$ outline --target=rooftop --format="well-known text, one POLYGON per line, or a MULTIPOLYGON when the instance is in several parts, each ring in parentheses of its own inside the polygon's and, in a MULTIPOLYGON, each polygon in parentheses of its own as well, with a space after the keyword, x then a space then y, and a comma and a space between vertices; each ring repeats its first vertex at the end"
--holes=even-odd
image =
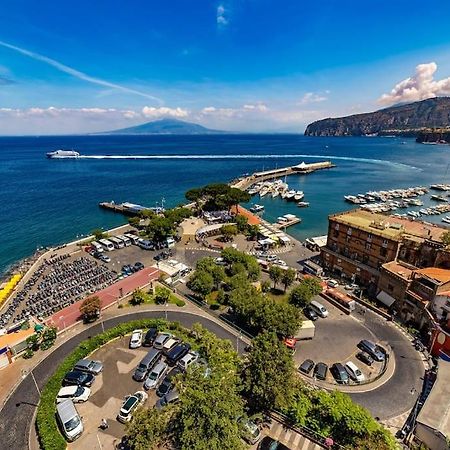
POLYGON ((0 349, 7 347, 12 347, 19 343, 24 341, 35 332, 32 326, 31 328, 7 334, 0 336, 0 349))
POLYGON ((430 268, 419 269, 415 272, 424 275, 443 284, 450 282, 450 270, 433 267, 428 267, 430 268))
POLYGON ((247 218, 248 220, 248 224, 251 225, 258 225, 261 223, 261 219, 256 215, 244 208, 239 205, 236 206, 238 207, 232 207, 232 212, 238 214, 236 215, 241 215, 247 218))
POLYGON ((407 280, 411 279, 414 269, 412 266, 408 266, 401 263, 397 261, 392 261, 382 265, 383 268, 397 275, 406 280, 407 280))

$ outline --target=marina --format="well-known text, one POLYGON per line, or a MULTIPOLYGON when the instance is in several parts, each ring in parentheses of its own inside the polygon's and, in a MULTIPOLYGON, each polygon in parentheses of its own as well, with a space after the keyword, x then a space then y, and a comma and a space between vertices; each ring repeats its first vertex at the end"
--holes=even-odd
POLYGON ((151 211, 157 214, 164 212, 164 207, 148 207, 137 204, 127 202, 121 203, 116 203, 113 201, 109 202, 100 202, 99 207, 110 211, 123 214, 129 216, 135 216, 139 214, 144 211, 151 211))

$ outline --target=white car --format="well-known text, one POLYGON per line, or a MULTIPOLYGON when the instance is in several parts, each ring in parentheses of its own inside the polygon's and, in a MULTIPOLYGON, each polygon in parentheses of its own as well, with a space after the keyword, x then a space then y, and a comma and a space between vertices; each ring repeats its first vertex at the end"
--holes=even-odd
POLYGON ((345 364, 345 369, 347 372, 350 378, 358 383, 364 382, 365 381, 365 377, 363 373, 361 371, 353 362, 349 361, 345 364))
POLYGON ((142 346, 143 332, 143 330, 139 329, 133 331, 130 340, 129 344, 129 348, 132 349, 138 348, 142 346))
POLYGON ((143 391, 138 391, 132 395, 127 396, 124 401, 117 417, 118 421, 123 423, 128 422, 132 419, 132 414, 135 409, 140 405, 144 404, 148 397, 147 393, 143 391))
POLYGON ((71 399, 73 403, 78 403, 88 401, 91 391, 89 388, 81 386, 67 386, 61 388, 57 394, 56 403, 60 403, 67 399, 71 399))
POLYGON ((278 260, 276 259, 278 259, 276 255, 268 255, 266 259, 269 262, 274 262, 278 260))
POLYGON ((339 285, 338 281, 337 281, 333 279, 329 279, 327 282, 328 287, 335 288, 339 286, 339 285))
POLYGON ((188 353, 182 358, 177 362, 178 367, 184 371, 188 371, 187 370, 189 366, 197 361, 199 357, 198 353, 194 352, 195 351, 191 351, 188 353))
POLYGON ((180 343, 180 339, 179 339, 175 337, 170 337, 163 345, 162 350, 163 354, 167 355, 168 352, 179 343, 180 343))

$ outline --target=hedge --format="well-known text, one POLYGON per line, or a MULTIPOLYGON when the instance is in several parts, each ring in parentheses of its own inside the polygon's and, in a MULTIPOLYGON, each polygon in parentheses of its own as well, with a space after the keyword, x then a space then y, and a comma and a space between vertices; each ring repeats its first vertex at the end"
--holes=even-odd
POLYGON ((68 447, 65 439, 60 432, 55 418, 56 410, 56 397, 61 387, 62 381, 67 372, 71 370, 79 359, 84 358, 100 347, 112 340, 130 333, 135 329, 155 327, 161 330, 165 329, 180 330, 184 330, 178 322, 168 323, 163 319, 143 319, 124 323, 80 343, 62 362, 46 384, 42 392, 37 412, 36 423, 38 437, 43 450, 64 450, 68 447))

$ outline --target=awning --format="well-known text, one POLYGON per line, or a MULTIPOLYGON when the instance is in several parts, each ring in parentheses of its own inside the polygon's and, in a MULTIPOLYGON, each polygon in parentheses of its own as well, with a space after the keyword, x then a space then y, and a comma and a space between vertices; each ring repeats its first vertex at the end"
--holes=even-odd
POLYGON ((381 292, 377 295, 377 299, 379 300, 388 307, 389 307, 397 300, 385 292, 383 291, 379 291, 381 292))

